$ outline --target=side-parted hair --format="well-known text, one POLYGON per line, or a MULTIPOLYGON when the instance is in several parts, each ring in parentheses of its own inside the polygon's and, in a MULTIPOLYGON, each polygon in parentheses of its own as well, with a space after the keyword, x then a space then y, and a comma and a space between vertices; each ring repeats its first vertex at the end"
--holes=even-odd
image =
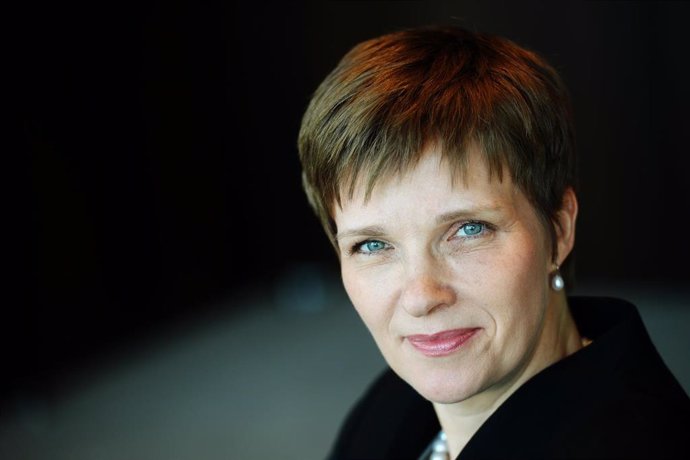
MULTIPOLYGON (((504 38, 453 27, 422 27, 395 32, 362 42, 348 52, 315 91, 303 117, 298 142, 305 192, 333 245, 338 250, 333 212, 344 196, 351 199, 356 183, 366 184, 367 199, 378 180, 403 173, 414 167, 428 145, 436 146, 455 171, 464 171, 469 146, 476 145, 484 156, 490 175, 502 179, 505 170, 534 207, 551 237, 552 254, 555 259, 556 214, 561 208, 563 195, 567 187, 576 187, 576 166, 572 112, 568 92, 559 75, 542 57, 504 38)), ((572 283, 571 263, 562 266, 568 285, 572 283)))

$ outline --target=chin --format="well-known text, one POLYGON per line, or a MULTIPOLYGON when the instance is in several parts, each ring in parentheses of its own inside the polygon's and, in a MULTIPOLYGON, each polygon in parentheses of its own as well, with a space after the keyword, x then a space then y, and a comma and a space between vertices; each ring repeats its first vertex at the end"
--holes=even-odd
POLYGON ((449 375, 446 373, 441 372, 436 375, 431 375, 427 374, 420 378, 419 374, 412 376, 408 376, 402 375, 401 377, 417 391, 424 398, 434 403, 443 404, 450 404, 463 401, 477 394, 481 389, 477 382, 468 381, 455 374, 449 375))

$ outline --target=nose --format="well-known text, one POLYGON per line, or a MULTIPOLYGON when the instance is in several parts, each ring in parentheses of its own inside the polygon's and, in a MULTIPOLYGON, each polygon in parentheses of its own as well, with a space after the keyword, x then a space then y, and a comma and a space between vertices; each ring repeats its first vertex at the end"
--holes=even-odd
POLYGON ((421 317, 429 314, 440 307, 452 305, 456 302, 456 293, 452 286, 447 282, 442 262, 436 260, 432 257, 427 257, 408 267, 400 297, 401 306, 412 316, 421 317))

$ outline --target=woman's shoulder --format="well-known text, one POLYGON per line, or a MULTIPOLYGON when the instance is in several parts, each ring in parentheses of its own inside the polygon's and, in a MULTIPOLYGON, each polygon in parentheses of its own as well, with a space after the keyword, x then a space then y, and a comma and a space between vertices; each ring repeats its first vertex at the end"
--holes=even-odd
POLYGON ((460 458, 575 458, 579 459, 612 458, 639 459, 658 458, 682 458, 690 453, 686 432, 690 424, 690 399, 661 359, 646 331, 636 308, 630 303, 617 299, 593 298, 574 298, 570 303, 579 331, 593 340, 590 345, 545 369, 527 382, 504 402, 470 441, 460 458))
POLYGON ((634 400, 639 401, 645 400, 669 403, 673 402, 682 410, 690 409, 690 399, 678 381, 666 365, 653 342, 636 307, 623 299, 599 297, 570 297, 569 303, 578 328, 582 335, 592 339, 592 343, 578 352, 555 364, 550 372, 560 373, 562 377, 601 395, 602 399, 614 404, 620 401, 634 400))
POLYGON ((636 307, 625 300, 612 298, 575 298, 570 304, 579 327, 595 331, 599 338, 580 352, 581 368, 588 383, 579 382, 584 387, 576 425, 568 436, 577 441, 578 452, 598 452, 600 456, 610 458, 687 458, 690 454, 690 444, 686 433, 690 425, 690 398, 666 365, 650 337, 636 307))

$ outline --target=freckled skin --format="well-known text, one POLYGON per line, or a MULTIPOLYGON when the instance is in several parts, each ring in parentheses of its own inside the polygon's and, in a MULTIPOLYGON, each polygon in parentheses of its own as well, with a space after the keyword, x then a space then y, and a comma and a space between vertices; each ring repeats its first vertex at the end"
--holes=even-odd
MULTIPOLYGON (((334 208, 334 218, 338 229, 342 279, 348 295, 391 368, 428 400, 444 404, 477 401, 482 408, 505 397, 530 376, 569 353, 579 338, 573 324, 562 318, 568 315, 565 295, 549 289, 549 275, 554 269, 548 234, 528 201, 508 177, 490 180, 487 169, 477 151, 471 152, 466 179, 451 181, 450 168, 433 149, 427 151, 415 168, 403 175, 378 183, 368 201, 364 202, 364 189, 359 185, 354 196, 334 208), (404 338, 413 334, 429 334, 460 328, 480 328, 473 337, 449 356, 425 357, 404 338), (466 222, 482 222, 479 235, 466 235, 466 222), (365 245, 351 253, 351 248, 368 239, 385 243, 365 245), (451 214, 459 216, 453 221, 438 221, 439 216, 451 214)), ((559 264, 572 248, 573 237, 560 235, 557 248, 559 264)), ((576 205, 571 217, 574 225, 576 205)))

